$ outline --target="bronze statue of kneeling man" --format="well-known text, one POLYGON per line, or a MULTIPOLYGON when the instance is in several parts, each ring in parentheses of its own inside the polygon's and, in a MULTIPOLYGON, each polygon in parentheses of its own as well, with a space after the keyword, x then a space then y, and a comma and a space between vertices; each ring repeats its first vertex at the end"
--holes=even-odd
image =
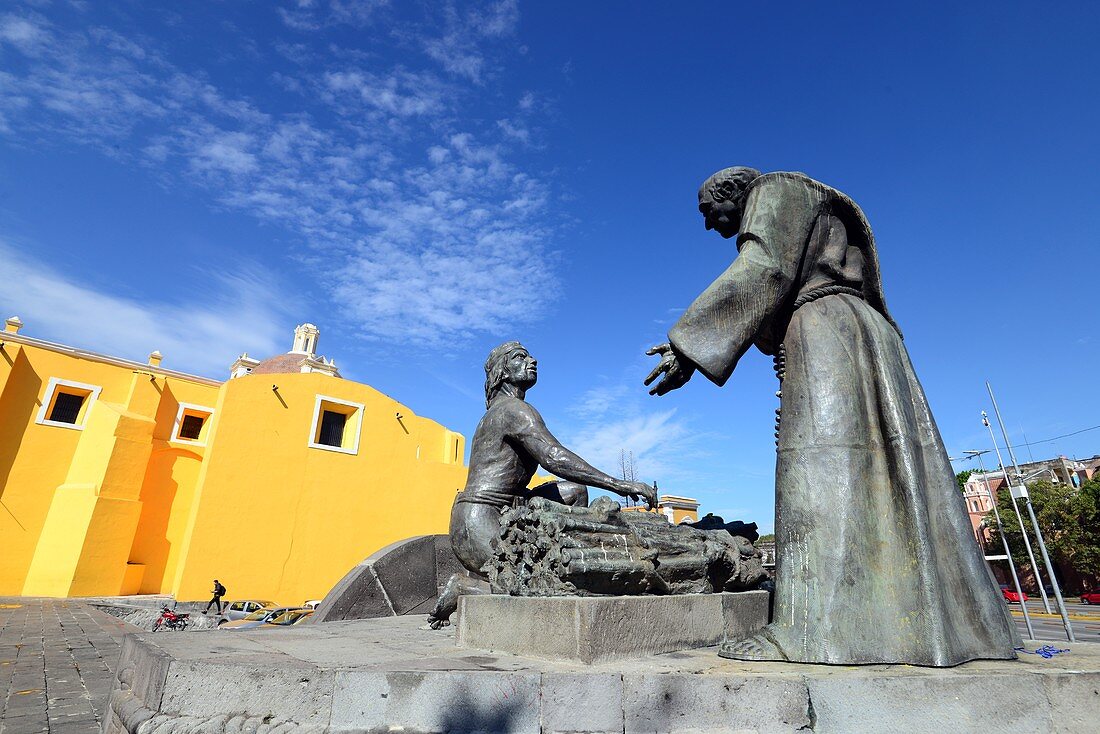
POLYGON ((502 512, 535 497, 542 497, 568 506, 583 507, 588 505, 588 486, 600 487, 625 497, 645 500, 651 508, 657 505, 656 489, 644 483, 618 479, 598 470, 562 445, 548 430, 539 412, 525 401, 526 392, 537 382, 537 362, 519 342, 511 341, 494 348, 487 357, 485 392, 487 410, 474 432, 467 485, 457 496, 452 509, 449 533, 454 553, 471 575, 455 574, 449 579, 429 619, 430 626, 434 629, 447 625, 461 594, 486 593, 484 566, 492 558, 494 541, 499 537, 502 512), (563 480, 544 483, 532 489, 526 488, 539 466, 563 480))

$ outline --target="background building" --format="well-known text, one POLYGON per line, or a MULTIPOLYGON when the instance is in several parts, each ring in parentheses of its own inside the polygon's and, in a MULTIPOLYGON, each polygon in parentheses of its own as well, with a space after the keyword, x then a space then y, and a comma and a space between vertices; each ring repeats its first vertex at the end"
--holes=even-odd
POLYGON ((241 356, 224 382, 164 369, 157 351, 144 364, 27 337, 14 317, 0 339, 0 595, 71 596, 166 593, 188 601, 208 597, 214 576, 222 580, 233 597, 253 596, 287 603, 320 597, 363 557, 392 542, 415 535, 446 532, 453 494, 465 484, 464 438, 364 384, 342 379, 334 363, 317 355, 318 329, 308 323, 296 328, 292 351, 263 361, 241 356))
MULTIPOLYGON (((1055 458, 1019 464, 1020 471, 1028 484, 1044 480, 1056 486, 1061 485, 1077 487, 1100 473, 1100 455, 1084 460, 1074 460, 1061 455, 1055 458)), ((969 517, 977 540, 984 548, 989 539, 989 529, 982 522, 993 509, 990 492, 995 496, 1004 485, 1004 474, 999 469, 983 473, 976 471, 967 476, 963 491, 969 517)), ((1015 473, 1015 469, 1009 466, 1010 475, 1015 473)))
MULTIPOLYGON (((1090 528, 1087 510, 1080 505, 1073 510, 1068 498, 1078 494, 1078 488, 1095 477, 1100 469, 1100 456, 1079 460, 1059 456, 1054 458, 1020 464, 1020 473, 1031 490, 1031 500, 1040 519, 1055 569, 1064 590, 1090 588, 1096 584, 1096 569, 1088 563, 1076 562, 1089 558, 1092 534, 1086 530, 1077 540, 1067 541, 1063 531, 1072 526, 1090 528), (1063 509, 1044 520, 1044 507, 1048 494, 1054 492, 1062 498, 1054 503, 1063 509), (1086 511, 1085 517, 1074 513, 1086 511)), ((1000 541, 993 541, 993 505, 990 492, 995 496, 1005 489, 1004 473, 999 468, 995 472, 971 472, 963 485, 963 494, 976 541, 982 547, 999 582, 1006 585, 1011 582, 1000 541)), ((1013 554, 1021 584, 1028 593, 1037 593, 1036 578, 1022 547, 1014 545, 1013 554)), ((1000 510, 1002 518, 1008 528, 1010 545, 1019 540, 1018 524, 1013 511, 1002 506, 1000 510)), ((1026 519, 1027 513, 1021 500, 1019 509, 1026 519)), ((1030 520, 1025 520, 1029 536, 1032 532, 1030 520)), ((1015 467, 1009 467, 1010 476, 1015 474, 1015 467)))
POLYGON ((698 501, 692 498, 672 495, 659 495, 657 508, 651 510, 643 504, 638 505, 632 504, 623 507, 623 511, 642 511, 657 512, 664 515, 670 523, 677 524, 687 521, 695 523, 698 519, 698 501))

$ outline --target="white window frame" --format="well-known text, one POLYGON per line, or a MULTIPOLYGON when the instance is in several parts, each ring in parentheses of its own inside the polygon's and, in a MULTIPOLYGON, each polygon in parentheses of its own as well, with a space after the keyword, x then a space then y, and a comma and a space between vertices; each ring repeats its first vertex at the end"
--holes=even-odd
POLYGON ((174 422, 170 442, 190 446, 206 446, 209 429, 208 422, 214 414, 214 408, 202 405, 180 402, 174 422), (203 427, 200 433, 201 439, 189 439, 180 437, 179 432, 181 428, 184 415, 187 411, 206 414, 203 427))
MULTIPOLYGON (((358 403, 324 395, 316 394, 315 406, 308 439, 308 447, 352 455, 357 455, 358 451, 365 408, 364 404, 358 403), (355 409, 349 414, 349 418, 357 413, 357 418, 354 422, 354 436, 347 447, 339 446, 332 446, 315 442, 314 438, 317 434, 322 413, 322 406, 324 402, 340 405, 355 409)), ((347 423, 344 428, 347 430, 347 423)))
POLYGON ((75 430, 83 430, 94 403, 102 390, 101 386, 94 385, 67 380, 55 377, 50 377, 42 402, 35 421, 37 424, 75 430), (82 409, 83 414, 79 423, 69 423, 49 420, 47 416, 58 387, 68 387, 88 393, 85 404, 82 409))

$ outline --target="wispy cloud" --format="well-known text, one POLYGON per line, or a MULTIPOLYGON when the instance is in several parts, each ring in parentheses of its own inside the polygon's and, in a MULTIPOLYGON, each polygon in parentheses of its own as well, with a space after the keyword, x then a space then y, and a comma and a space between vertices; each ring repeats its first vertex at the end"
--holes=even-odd
MULTIPOLYGON (((621 451, 633 455, 637 477, 646 482, 658 481, 660 492, 695 497, 710 512, 717 505, 730 508, 747 504, 749 488, 763 487, 766 493, 772 481, 772 470, 756 472, 750 467, 730 462, 728 444, 734 440, 725 424, 707 421, 691 411, 684 412, 670 406, 670 401, 650 397, 641 379, 652 366, 651 358, 639 356, 616 375, 602 376, 594 386, 576 396, 564 411, 552 420, 565 444, 602 470, 618 474, 621 451)), ((739 511, 730 516, 755 519, 756 515, 739 511)))
POLYGON ((674 479, 680 471, 677 465, 684 450, 689 431, 685 422, 677 419, 675 409, 591 422, 572 435, 570 447, 590 462, 608 472, 619 465, 620 451, 633 453, 639 477, 645 481, 674 479))
POLYGON ((628 398, 629 392, 627 385, 623 383, 605 385, 589 389, 571 406, 571 412, 583 420, 591 420, 600 419, 609 414, 616 405, 620 405, 628 398))
POLYGON ((479 44, 480 40, 510 36, 514 31, 519 19, 517 0, 502 0, 480 7, 459 7, 452 3, 445 3, 441 9, 443 34, 420 39, 425 53, 452 74, 478 84, 483 82, 486 60, 479 44))
POLYGON ((300 31, 315 31, 328 26, 343 24, 363 26, 374 20, 378 11, 390 3, 386 0, 294 0, 288 4, 278 7, 276 12, 287 27, 300 31))
POLYGON ((639 388, 625 382, 603 386, 586 392, 569 411, 577 422, 561 431, 566 445, 599 468, 616 475, 619 471, 621 451, 633 456, 637 478, 647 482, 658 481, 660 493, 692 497, 701 502, 700 511, 718 514, 728 521, 736 519, 759 522, 762 532, 770 532, 773 525, 770 492, 773 474, 770 470, 755 471, 742 466, 727 466, 720 447, 730 439, 673 409, 662 409, 639 388), (753 503, 763 497, 763 507, 753 503), (716 463, 717 469, 719 480, 715 481, 716 463))
POLYGON ((25 54, 36 56, 47 47, 48 34, 42 27, 43 22, 39 17, 34 20, 9 14, 0 17, 0 40, 13 46, 25 54))
POLYGON ((560 429, 567 446, 603 471, 618 472, 621 451, 633 455, 638 477, 645 481, 658 480, 663 491, 693 496, 698 493, 699 463, 709 458, 716 437, 712 431, 702 430, 687 416, 651 399, 641 385, 638 375, 642 373, 640 364, 632 364, 618 379, 609 379, 579 395, 568 408, 565 423, 560 429))
MULTIPOLYGON (((478 333, 503 329, 544 315, 556 291, 555 255, 547 245, 555 231, 547 209, 548 183, 524 169, 516 156, 532 138, 527 116, 533 97, 510 103, 486 87, 496 56, 516 27, 518 12, 513 1, 466 6, 444 5, 439 25, 426 23, 417 38, 399 38, 393 43, 421 50, 420 64, 406 54, 397 63, 328 45, 302 33, 303 43, 292 45, 296 67, 268 77, 273 88, 298 96, 297 112, 270 108, 217 87, 201 72, 178 67, 142 38, 105 28, 60 28, 34 13, 9 14, 0 19, 0 51, 10 63, 0 75, 0 133, 26 145, 84 144, 154 171, 169 186, 201 186, 217 205, 244 212, 296 234, 300 247, 297 254, 343 315, 363 337, 442 347, 478 333), (496 127, 482 124, 486 105, 497 104, 496 127)), ((281 6, 283 20, 301 30, 335 24, 369 24, 384 3, 301 0, 281 6)))
POLYGON ((208 287, 193 290, 186 302, 172 303, 126 298, 107 290, 99 290, 22 253, 8 242, 0 241, 0 272, 4 272, 5 286, 0 292, 0 309, 4 316, 21 315, 27 323, 25 334, 142 361, 155 348, 165 356, 164 366, 214 377, 225 377, 233 360, 243 351, 263 356, 285 351, 291 311, 297 304, 271 295, 283 292, 272 274, 256 264, 239 263, 230 276, 223 273, 207 273, 208 287))

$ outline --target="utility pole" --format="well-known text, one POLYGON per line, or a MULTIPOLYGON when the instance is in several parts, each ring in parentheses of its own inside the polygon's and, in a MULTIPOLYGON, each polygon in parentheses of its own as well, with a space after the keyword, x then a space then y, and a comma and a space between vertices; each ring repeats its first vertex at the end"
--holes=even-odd
POLYGON ((1023 499, 1027 508, 1040 549, 1043 560, 1063 623, 1069 641, 1075 642, 1075 638, 1058 582, 1051 564, 1040 526, 1035 515, 1024 481, 1023 475, 1019 468, 990 384, 986 382, 987 388, 1011 459, 1019 482, 1019 487, 1009 489, 1014 497, 1018 493, 1023 499))
POLYGON ((998 447, 986 411, 981 412, 983 425, 988 429, 1005 483, 1006 488, 1010 490, 1010 498, 1018 520, 1030 566, 1036 581, 1044 606, 1045 612, 1051 614, 1051 609, 1043 587, 1043 582, 1039 572, 1039 568, 1036 562, 1026 528, 1017 501, 1016 495, 1013 491, 1012 483, 1006 469, 998 447))
POLYGON ((1018 578, 1016 569, 1003 528, 996 499, 992 492, 988 476, 985 471, 982 456, 986 451, 963 451, 971 458, 978 458, 979 466, 982 473, 986 491, 992 505, 997 529, 1001 539, 1015 589, 1021 606, 1028 635, 1028 639, 1035 641, 1035 637, 1028 610, 1018 578))

